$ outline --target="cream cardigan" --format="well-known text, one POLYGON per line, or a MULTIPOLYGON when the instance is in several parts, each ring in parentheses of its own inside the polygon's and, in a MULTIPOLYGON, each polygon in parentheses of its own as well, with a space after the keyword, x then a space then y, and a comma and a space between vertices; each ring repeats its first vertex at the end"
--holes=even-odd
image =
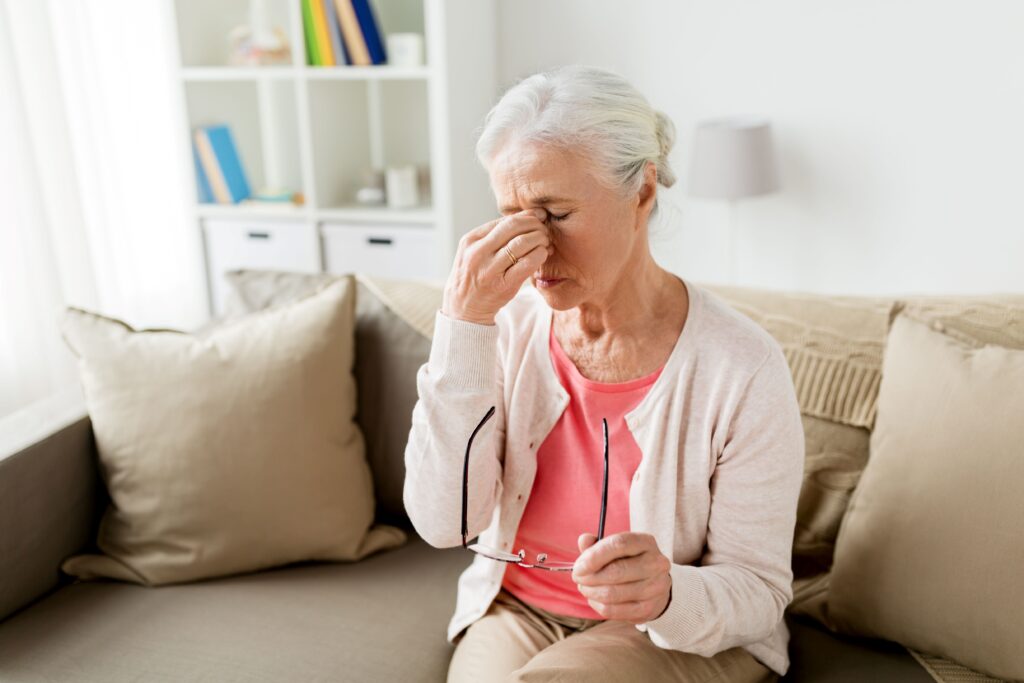
MULTIPOLYGON (((794 386, 782 349, 770 334, 708 290, 683 278, 691 301, 687 320, 662 372, 641 402, 624 418, 643 455, 629 493, 631 531, 652 533, 660 550, 671 559, 672 598, 664 615, 638 626, 659 647, 709 656, 739 645, 781 676, 788 670, 788 630, 782 616, 792 597, 791 551, 804 464, 804 434, 794 386)), ((536 472, 536 451, 565 408, 570 397, 557 378, 549 356, 548 339, 553 312, 536 289, 526 283, 489 325, 454 319, 437 311, 430 355, 417 374, 418 395, 405 454, 404 502, 414 528, 429 544, 441 548, 461 546, 461 485, 466 442, 491 405, 497 410, 475 437, 470 457, 468 516, 469 538, 509 551, 536 472)), ((475 555, 458 580, 456 607, 448 627, 448 641, 484 614, 499 590, 506 564, 475 555)))

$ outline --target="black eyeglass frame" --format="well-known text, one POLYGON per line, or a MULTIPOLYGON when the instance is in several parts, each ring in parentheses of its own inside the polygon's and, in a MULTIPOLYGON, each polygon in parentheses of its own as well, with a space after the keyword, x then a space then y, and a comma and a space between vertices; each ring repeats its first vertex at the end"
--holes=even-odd
MULTIPOLYGON (((532 564, 525 561, 526 552, 522 548, 516 553, 509 553, 477 543, 468 544, 468 480, 469 456, 474 438, 481 428, 495 413, 496 407, 492 405, 471 434, 467 443, 463 470, 461 522, 462 547, 494 560, 517 564, 526 568, 544 569, 550 571, 572 571, 575 562, 547 562, 547 553, 538 553, 536 563, 532 564)), ((609 471, 609 443, 607 419, 602 417, 604 448, 604 468, 602 490, 602 498, 597 538, 599 542, 604 536, 606 515, 609 471)))

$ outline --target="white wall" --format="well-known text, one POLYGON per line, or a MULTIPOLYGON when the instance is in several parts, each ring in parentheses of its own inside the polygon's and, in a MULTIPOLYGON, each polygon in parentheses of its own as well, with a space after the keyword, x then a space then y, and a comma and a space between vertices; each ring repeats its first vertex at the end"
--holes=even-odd
POLYGON ((679 207, 669 239, 652 242, 656 259, 666 268, 698 280, 727 281, 726 207, 718 202, 686 198, 688 148, 694 123, 704 118, 741 112, 770 117, 780 157, 782 192, 739 203, 737 216, 742 236, 738 254, 739 283, 772 288, 856 294, 1024 292, 1024 3, 1019 0, 770 0, 557 0, 501 0, 499 19, 499 83, 503 89, 534 71, 564 63, 586 63, 618 70, 676 122, 679 134, 671 159, 680 181, 663 195, 679 207))

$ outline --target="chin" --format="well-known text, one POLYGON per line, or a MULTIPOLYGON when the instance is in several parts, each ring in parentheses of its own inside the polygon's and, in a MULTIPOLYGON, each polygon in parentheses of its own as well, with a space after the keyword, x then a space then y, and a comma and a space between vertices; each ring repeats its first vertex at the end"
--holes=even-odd
POLYGON ((531 277, 531 284, 540 294, 544 299, 550 308, 557 310, 568 310, 574 307, 576 304, 571 302, 571 297, 567 296, 564 284, 552 289, 537 285, 536 281, 531 277))

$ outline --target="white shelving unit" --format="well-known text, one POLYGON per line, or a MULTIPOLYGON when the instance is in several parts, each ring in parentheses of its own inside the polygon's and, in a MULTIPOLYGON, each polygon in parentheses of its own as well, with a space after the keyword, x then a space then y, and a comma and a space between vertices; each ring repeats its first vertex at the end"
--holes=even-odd
POLYGON ((426 65, 413 67, 383 65, 322 67, 307 66, 300 0, 263 0, 273 23, 286 31, 291 45, 291 65, 242 67, 228 64, 228 33, 236 26, 248 23, 250 0, 168 0, 177 30, 176 55, 188 128, 182 138, 191 160, 191 129, 197 125, 229 123, 252 189, 284 187, 304 193, 304 204, 227 205, 200 203, 196 192, 194 219, 203 236, 211 315, 220 315, 225 298, 223 272, 233 268, 272 268, 310 272, 364 272, 388 277, 445 278, 451 265, 460 235, 497 215, 486 174, 472 154, 476 130, 497 96, 495 40, 495 0, 372 0, 383 33, 414 32, 424 35, 426 65), (359 205, 353 200, 364 169, 412 163, 429 170, 429 181, 420 186, 423 205, 405 210, 359 205))

